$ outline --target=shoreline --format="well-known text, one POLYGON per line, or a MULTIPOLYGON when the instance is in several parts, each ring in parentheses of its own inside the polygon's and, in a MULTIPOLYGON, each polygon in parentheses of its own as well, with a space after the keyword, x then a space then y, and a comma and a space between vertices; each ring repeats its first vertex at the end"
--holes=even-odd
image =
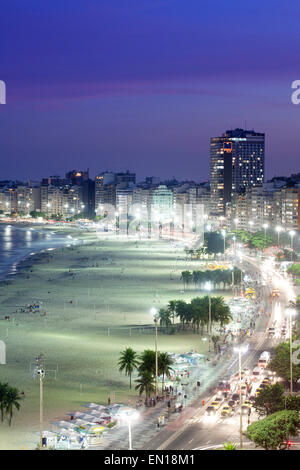
MULTIPOLYGON (((53 241, 56 246, 51 248, 51 246, 40 248, 32 247, 32 253, 25 253, 17 259, 11 258, 7 266, 7 268, 4 272, 0 273, 0 285, 4 284, 7 285, 14 281, 12 280, 25 270, 33 267, 36 262, 40 261, 44 257, 45 259, 50 252, 55 250, 69 247, 67 237, 70 236, 70 230, 73 234, 79 235, 79 229, 73 226, 65 227, 57 227, 52 224, 36 224, 33 229, 32 224, 21 221, 12 223, 2 222, 1 220, 2 225, 17 227, 26 228, 47 234, 47 230, 49 230, 57 236, 56 240, 51 240, 47 243, 45 238, 44 244, 53 245, 53 241)), ((72 246, 76 246, 80 244, 80 240, 72 238, 72 246)))
MULTIPOLYGON (((180 297, 188 302, 195 294, 193 290, 182 293, 181 271, 190 267, 200 266, 200 262, 181 259, 172 245, 160 240, 138 240, 117 238, 106 233, 98 234, 94 231, 75 230, 73 226, 70 231, 60 230, 81 240, 79 244, 35 255, 31 267, 26 260, 7 285, 0 284, 0 338, 5 341, 7 348, 7 364, 0 367, 2 380, 25 391, 26 399, 22 402, 20 412, 15 414, 11 428, 0 422, 0 448, 20 449, 22 445, 29 449, 35 446, 39 420, 39 387, 32 377, 31 367, 37 355, 43 353, 46 359, 46 371, 44 404, 45 428, 51 430, 51 422, 66 418, 68 412, 82 409, 84 403, 92 402, 107 404, 108 397, 113 394, 115 402, 126 403, 130 400, 137 400, 138 392, 129 389, 128 378, 119 372, 118 363, 120 352, 130 345, 140 354, 144 349, 154 349, 154 337, 142 326, 151 324, 150 308, 164 306, 171 299, 180 297), (40 305, 40 311, 29 311, 28 306, 35 304, 40 305), (170 279, 170 269, 176 269, 176 275, 170 279), (58 367, 57 379, 52 373, 58 367), (10 316, 9 321, 5 321, 5 316, 10 316)), ((192 333, 183 333, 179 335, 159 334, 160 350, 183 353, 196 348, 201 353, 207 346, 200 336, 192 333)))

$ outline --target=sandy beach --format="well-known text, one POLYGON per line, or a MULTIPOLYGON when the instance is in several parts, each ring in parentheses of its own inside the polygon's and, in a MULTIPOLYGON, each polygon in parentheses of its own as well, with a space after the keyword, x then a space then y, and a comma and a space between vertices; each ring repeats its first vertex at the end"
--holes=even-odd
MULTIPOLYGON (((45 355, 46 373, 44 392, 44 407, 45 429, 51 429, 51 422, 60 419, 65 419, 68 412, 82 409, 83 404, 90 401, 106 404, 110 394, 117 402, 134 403, 138 400, 137 392, 128 388, 128 378, 119 373, 117 365, 120 352, 129 345, 140 352, 147 348, 154 348, 154 335, 146 328, 153 323, 149 311, 152 306, 159 308, 165 306, 169 300, 181 298, 187 300, 199 294, 192 289, 183 293, 180 275, 182 270, 200 268, 201 261, 186 261, 184 253, 166 241, 125 239, 105 233, 85 232, 72 228, 61 228, 64 234, 68 230, 72 237, 76 237, 80 244, 38 254, 23 262, 18 273, 11 279, 0 283, 0 338, 7 344, 7 364, 0 366, 1 381, 6 381, 24 391, 25 397, 20 411, 14 415, 11 428, 5 423, 0 423, 0 449, 33 449, 38 441, 39 419, 39 385, 33 374, 36 356, 41 353, 45 355), (35 303, 40 306, 39 312, 19 312, 23 307, 35 303)), ((201 352, 208 347, 198 334, 188 333, 177 335, 159 334, 159 350, 183 352, 195 349, 201 352)))

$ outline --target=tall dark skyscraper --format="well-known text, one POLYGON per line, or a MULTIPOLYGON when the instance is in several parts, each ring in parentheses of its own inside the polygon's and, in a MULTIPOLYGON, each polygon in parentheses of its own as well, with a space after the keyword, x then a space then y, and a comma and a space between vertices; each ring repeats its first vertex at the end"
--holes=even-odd
POLYGON ((247 130, 239 129, 226 131, 221 137, 212 137, 210 141, 210 165, 211 201, 211 214, 225 214, 226 203, 231 202, 232 193, 243 191, 249 187, 258 186, 262 184, 264 180, 265 142, 265 134, 247 130))

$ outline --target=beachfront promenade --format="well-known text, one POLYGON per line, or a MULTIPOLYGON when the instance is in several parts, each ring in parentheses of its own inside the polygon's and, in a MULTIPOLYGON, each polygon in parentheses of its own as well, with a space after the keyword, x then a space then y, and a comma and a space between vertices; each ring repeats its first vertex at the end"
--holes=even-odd
MULTIPOLYGON (((149 309, 163 307, 172 299, 189 300, 196 295, 193 289, 184 291, 180 277, 182 270, 201 268, 201 262, 186 260, 185 253, 174 245, 157 240, 130 240, 118 239, 102 233, 100 238, 94 233, 62 228, 62 232, 71 238, 69 247, 52 250, 32 257, 10 281, 3 281, 0 285, 0 338, 5 340, 7 347, 7 365, 1 367, 2 380, 10 383, 24 391, 26 397, 10 428, 5 423, 0 425, 0 448, 35 448, 39 426, 39 388, 36 380, 32 378, 31 364, 40 353, 44 354, 47 369, 44 390, 44 413, 45 429, 49 429, 51 422, 63 419, 70 410, 80 409, 82 403, 91 402, 106 404, 111 393, 115 394, 115 401, 120 403, 135 402, 138 398, 137 391, 129 389, 129 379, 118 371, 118 363, 120 352, 129 345, 139 353, 146 349, 154 349, 153 329, 146 328, 153 323, 149 309), (26 306, 35 304, 40 306, 39 312, 19 311, 26 306), (77 247, 70 245, 76 237, 78 241, 77 247)), ((193 350, 205 353, 207 345, 200 336, 188 331, 173 335, 159 334, 159 350, 180 353, 193 350)))

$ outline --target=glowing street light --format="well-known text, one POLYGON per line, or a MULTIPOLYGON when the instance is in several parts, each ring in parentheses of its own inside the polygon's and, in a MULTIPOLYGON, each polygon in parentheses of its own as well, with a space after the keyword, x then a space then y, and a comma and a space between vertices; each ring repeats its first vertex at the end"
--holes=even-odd
POLYGON ((127 421, 128 427, 129 451, 130 450, 132 450, 132 436, 131 429, 132 423, 136 422, 139 420, 140 416, 138 412, 134 410, 129 410, 131 411, 124 410, 126 411, 121 410, 119 414, 119 415, 123 420, 127 421))
POLYGON ((292 302, 291 301, 291 306, 286 309, 285 312, 288 316, 289 314, 289 329, 290 349, 290 392, 292 395, 293 391, 293 373, 292 348, 292 317, 296 315, 297 313, 294 307, 294 303, 292 302))
POLYGON ((292 231, 289 231, 289 233, 291 240, 291 262, 293 259, 293 239, 296 233, 294 230, 290 230, 292 231))
POLYGON ((158 313, 156 308, 154 307, 152 307, 150 311, 150 312, 153 317, 153 318, 155 325, 155 384, 156 394, 156 398, 157 400, 158 392, 158 331, 157 327, 158 319, 158 313))
POLYGON ((263 224, 264 232, 264 245, 266 248, 266 232, 269 225, 266 223, 263 224))
POLYGON ((234 242, 234 251, 236 255, 236 236, 233 236, 232 239, 234 242))

